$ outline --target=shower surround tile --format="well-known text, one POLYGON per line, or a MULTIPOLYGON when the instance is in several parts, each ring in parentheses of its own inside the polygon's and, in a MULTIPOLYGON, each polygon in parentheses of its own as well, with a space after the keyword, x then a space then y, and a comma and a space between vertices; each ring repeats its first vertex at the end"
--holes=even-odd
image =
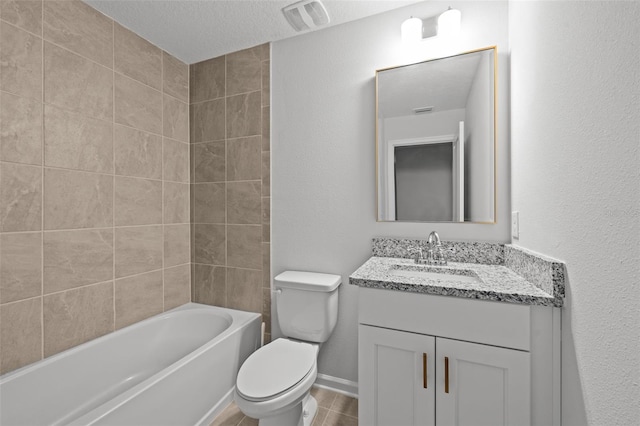
MULTIPOLYGON (((270 192, 269 119, 269 106, 270 78, 269 72, 270 48, 265 44, 199 63, 190 66, 191 149, 192 171, 191 193, 193 232, 191 241, 194 265, 192 272, 193 301, 226 307, 246 309, 261 313, 265 321, 270 322, 270 223, 269 197, 270 192), (225 257, 211 255, 224 250, 225 257)), ((270 327, 268 323, 266 337, 268 342, 270 327)))
MULTIPOLYGON (((2 374, 115 329, 115 320, 118 326, 144 318, 149 312, 170 309, 191 300, 189 200, 190 167, 189 134, 189 66, 151 44, 79 0, 0 0, 0 316, 0 369, 2 374), (156 278, 154 286, 138 283, 148 274, 156 278), (114 299, 115 279, 119 290, 114 299)), ((221 140, 224 146, 224 118, 221 140)))
POLYGON ((163 271, 156 271, 121 279, 115 280, 115 329, 119 329, 145 319, 162 312, 164 300, 163 283, 163 271))
POLYGON ((262 196, 270 196, 270 174, 271 176, 270 169, 271 165, 270 156, 270 152, 263 151, 262 154, 262 196))
POLYGON ((46 0, 44 4, 44 25, 43 30, 44 38, 89 59, 111 68, 113 60, 113 21, 88 5, 78 0, 46 0))
POLYGON ((0 310, 0 375, 42 359, 42 298, 38 297, 14 303, 1 305, 0 310))
POLYGON ((161 269, 163 264, 163 228, 160 224, 156 226, 148 226, 116 228, 115 233, 115 277, 120 278, 155 270, 161 269))
POLYGON ((0 22, 0 89, 13 94, 38 100, 42 100, 42 39, 4 22, 0 22))
POLYGON ((192 149, 194 154, 194 182, 198 183, 205 182, 225 182, 226 167, 225 156, 226 150, 224 141, 218 142, 205 143, 192 145, 192 149))
POLYGON ((163 135, 172 139, 179 140, 183 142, 189 142, 189 107, 187 103, 178 100, 170 96, 164 95, 163 102, 163 135))
POLYGON ((191 301, 191 278, 190 274, 191 268, 191 264, 187 264, 174 267, 164 269, 164 290, 163 294, 164 300, 164 310, 166 311, 187 303, 191 301))
POLYGON ((42 113, 42 103, 36 100, 15 96, 5 92, 0 97, 0 160, 27 164, 42 165, 42 140, 43 136, 42 113))
POLYGON ((44 197, 44 225, 46 230, 89 228, 99 228, 113 226, 113 178, 109 175, 46 168, 44 179, 45 192, 44 197))
POLYGON ((228 138, 235 138, 260 134, 261 130, 261 91, 247 93, 226 98, 227 119, 226 120, 226 130, 228 138))
POLYGON ((260 270, 262 265, 262 227, 259 225, 227 225, 227 265, 235 267, 260 270))
POLYGON ((270 151, 270 107, 263 107, 262 110, 262 151, 270 151))
POLYGON ((42 232, 32 233, 0 234, 0 303, 7 303, 38 296, 42 294, 42 257, 41 253, 42 239, 42 232))
POLYGON ((11 23, 16 26, 38 35, 42 35, 42 1, 37 0, 33 1, 17 0, 4 0, 0 2, 0 19, 4 20, 11 23))
POLYGON ((226 55, 226 96, 229 96, 262 89, 262 83, 261 46, 257 46, 252 48, 242 50, 226 55))
POLYGON ((44 294, 48 294, 92 284, 113 280, 113 252, 114 246, 113 239, 114 233, 112 229, 102 229, 100 230, 82 230, 45 232, 43 254, 44 252, 44 294))
POLYGON ((190 110, 190 123, 191 143, 222 140, 226 137, 225 128, 225 99, 221 98, 213 100, 191 105, 190 110))
POLYGON ((171 55, 163 51, 162 53, 163 69, 163 89, 164 93, 171 95, 184 102, 189 102, 189 66, 183 63, 171 55))
POLYGON ((257 180, 261 179, 261 136, 254 136, 246 138, 232 139, 227 142, 226 157, 226 161, 227 165, 226 170, 227 175, 226 179, 229 181, 248 180, 257 180))
POLYGON ((189 223, 190 217, 189 211, 190 207, 189 202, 190 189, 188 184, 177 183, 165 181, 164 184, 164 223, 189 223))
POLYGON ((189 182, 189 144, 166 138, 163 138, 163 162, 164 180, 187 183, 189 182))
POLYGON ((190 66, 190 102, 195 103, 220 98, 225 96, 225 56, 211 59, 194 64, 190 66))
POLYGON ((225 225, 194 224, 194 231, 195 256, 193 260, 196 263, 212 265, 225 265, 227 256, 225 229, 225 225))
POLYGON ((183 225, 164 225, 164 266, 165 268, 189 263, 190 259, 190 224, 185 224, 183 225))
POLYGON ((42 204, 42 168, 38 167, 8 163, 3 163, 0 167, 0 209, 0 232, 35 231, 41 230, 42 204))
POLYGON ((114 27, 114 67, 116 71, 154 88, 160 90, 162 86, 162 51, 158 48, 136 34, 115 22, 114 27))
POLYGON ((261 272, 258 270, 254 270, 231 268, 227 268, 227 306, 233 309, 255 312, 262 312, 263 306, 263 295, 261 282, 262 280, 261 272))
POLYGON ((114 213, 114 221, 115 226, 150 225, 162 223, 162 181, 115 176, 114 213))
POLYGON ((226 211, 227 211, 225 183, 200 183, 192 185, 193 193, 192 207, 194 223, 207 224, 222 224, 226 223, 226 211))
POLYGON ((50 104, 74 111, 87 116, 104 120, 111 120, 113 116, 113 90, 114 84, 112 71, 85 58, 49 43, 44 42, 44 97, 45 103, 50 104))
POLYGON ((193 298, 195 302, 217 306, 226 306, 226 268, 221 266, 217 266, 201 264, 194 264, 193 285, 193 298))
POLYGON ((262 184, 260 180, 256 181, 228 182, 226 187, 227 189, 227 223, 232 224, 261 224, 262 220, 261 189, 262 184))
POLYGON ((154 179, 162 179, 162 161, 163 151, 162 138, 158 135, 153 134, 120 125, 114 125, 115 174, 118 175, 154 179))
POLYGON ((50 356, 77 345, 96 338, 108 333, 114 331, 114 313, 113 282, 108 282, 44 296, 43 305, 44 331, 44 357, 50 356))
POLYGON ((262 72, 262 106, 265 107, 270 105, 270 61, 266 60, 268 61, 263 61, 261 66, 262 72))
POLYGON ((96 119, 48 105, 44 107, 44 122, 45 136, 44 140, 45 166, 55 167, 104 173, 113 173, 113 127, 111 123, 96 119))
POLYGON ((115 76, 115 122, 141 130, 161 135, 163 126, 163 121, 162 116, 163 112, 162 93, 151 88, 128 77, 117 74, 115 76))

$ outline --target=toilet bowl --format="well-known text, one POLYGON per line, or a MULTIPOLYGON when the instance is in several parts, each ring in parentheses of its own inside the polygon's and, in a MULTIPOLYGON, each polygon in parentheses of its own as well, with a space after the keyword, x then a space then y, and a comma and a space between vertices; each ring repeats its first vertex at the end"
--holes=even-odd
POLYGON ((310 394, 310 390, 317 377, 317 362, 318 345, 310 343, 281 338, 255 352, 243 365, 238 374, 236 383, 235 398, 236 403, 242 412, 250 417, 260 419, 261 426, 276 425, 280 426, 289 425, 306 425, 311 423, 318 405, 310 394))
POLYGON ((317 402, 310 394, 311 388, 317 377, 317 360, 320 344, 328 339, 334 328, 337 320, 337 307, 338 287, 341 282, 341 277, 337 275, 309 272, 287 271, 274 278, 276 310, 278 314, 278 322, 285 338, 279 338, 259 349, 249 356, 238 371, 234 400, 241 411, 248 416, 259 420, 259 426, 310 426, 317 411, 317 402))

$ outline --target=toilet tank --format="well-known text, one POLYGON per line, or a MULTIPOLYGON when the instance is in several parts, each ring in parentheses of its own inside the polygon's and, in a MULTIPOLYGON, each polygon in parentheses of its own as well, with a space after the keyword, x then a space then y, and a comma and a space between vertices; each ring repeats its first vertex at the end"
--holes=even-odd
POLYGON ((331 334, 337 322, 338 308, 338 288, 341 283, 341 276, 337 275, 313 272, 287 271, 275 277, 274 282, 278 323, 283 334, 288 337, 311 342, 325 342, 331 334))

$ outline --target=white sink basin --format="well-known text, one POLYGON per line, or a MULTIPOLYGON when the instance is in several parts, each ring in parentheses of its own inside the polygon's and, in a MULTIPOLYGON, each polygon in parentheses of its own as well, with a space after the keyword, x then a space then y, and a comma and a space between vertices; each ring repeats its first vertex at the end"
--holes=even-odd
POLYGON ((482 282, 478 276, 472 270, 460 270, 462 274, 455 274, 450 270, 444 269, 440 271, 434 271, 434 269, 421 269, 407 268, 396 268, 398 267, 389 269, 389 273, 396 276, 411 277, 428 279, 441 281, 462 282, 482 282))

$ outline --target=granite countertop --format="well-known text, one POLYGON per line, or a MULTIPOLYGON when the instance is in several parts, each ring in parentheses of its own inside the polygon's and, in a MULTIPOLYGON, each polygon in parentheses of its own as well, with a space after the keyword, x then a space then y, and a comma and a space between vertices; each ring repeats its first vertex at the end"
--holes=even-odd
POLYGON ((350 284, 364 287, 467 298, 532 305, 557 306, 557 297, 544 291, 506 266, 474 263, 450 262, 446 266, 424 265, 417 264, 411 259, 392 257, 372 257, 349 277, 350 284), (400 269, 404 271, 426 270, 432 272, 447 270, 446 279, 439 279, 432 277, 397 275, 392 273, 393 269, 400 269), (475 274, 480 281, 463 278, 456 280, 455 276, 472 276, 475 274))

